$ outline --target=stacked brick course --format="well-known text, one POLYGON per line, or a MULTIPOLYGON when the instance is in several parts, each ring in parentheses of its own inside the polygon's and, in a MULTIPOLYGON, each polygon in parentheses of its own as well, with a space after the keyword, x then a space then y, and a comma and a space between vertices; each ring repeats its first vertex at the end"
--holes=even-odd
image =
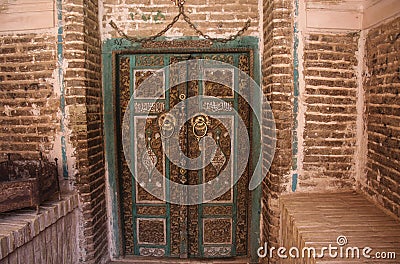
POLYGON ((78 262, 77 234, 78 196, 76 194, 64 196, 61 201, 47 202, 41 205, 40 214, 36 214, 34 210, 25 209, 13 214, 7 213, 0 214, 0 264, 26 264, 37 263, 58 264, 62 263, 75 264, 78 262))
POLYGON ((364 83, 366 93, 368 148, 367 173, 367 180, 363 187, 364 191, 374 198, 378 202, 396 216, 400 217, 400 116, 400 66, 399 62, 400 52, 400 18, 379 26, 369 31, 366 42, 366 58, 367 74, 364 83))
POLYGON ((52 75, 56 65, 56 35, 48 33, 41 34, 27 34, 5 35, 0 36, 0 98, 1 102, 0 107, 0 159, 6 159, 6 153, 20 154, 28 158, 39 158, 39 151, 47 153, 53 149, 54 138, 56 132, 59 128, 59 120, 57 116, 59 100, 53 87, 54 79, 52 75))
MULTIPOLYGON (((293 61, 292 57, 293 43, 293 32, 292 2, 281 0, 265 0, 263 4, 263 11, 264 49, 262 65, 263 87, 263 91, 270 103, 274 115, 277 131, 277 145, 274 160, 266 178, 263 183, 262 212, 262 226, 261 228, 262 244, 267 241, 269 246, 278 246, 279 236, 279 212, 278 199, 281 193, 286 191, 285 187, 289 181, 289 176, 291 168, 292 156, 292 137, 293 117, 292 110, 293 88, 293 61)), ((266 262, 267 258, 262 260, 266 262)))
POLYGON ((356 56, 359 34, 348 34, 311 34, 306 36, 304 56, 305 100, 306 111, 305 116, 304 149, 303 171, 300 182, 300 189, 311 189, 315 191, 325 189, 335 189, 345 187, 352 187, 354 180, 356 129, 357 113, 356 109, 357 75, 357 67, 358 61, 356 56))
MULTIPOLYGON (((400 252, 400 248, 396 246, 400 241, 398 234, 399 230, 399 222, 386 214, 380 209, 368 201, 364 196, 353 191, 351 192, 299 193, 281 197, 282 215, 282 245, 287 249, 285 253, 289 258, 281 259, 281 263, 294 263, 322 264, 333 263, 337 264, 360 263, 398 263, 389 252, 394 252, 397 257, 400 252), (289 254, 291 246, 299 249, 299 258, 292 258, 289 254), (321 256, 322 248, 330 245, 340 250, 334 250, 329 254, 326 249, 322 258, 321 256), (315 248, 316 257, 309 257, 306 248, 315 248), (369 258, 363 256, 364 247, 370 247, 369 258), (356 252, 353 256, 349 247, 359 251, 359 259, 356 252), (377 260, 381 256, 386 256, 386 259, 377 260), (341 258, 340 248, 344 250, 341 258), (305 257, 301 258, 303 251, 305 257), (340 247, 338 242, 342 242, 340 247)), ((296 255, 296 251, 292 250, 292 256, 296 255)), ((277 249, 272 254, 277 255, 277 249)))
POLYGON ((64 3, 65 14, 64 19, 65 23, 64 28, 64 56, 68 63, 65 75, 66 103, 66 109, 69 114, 68 126, 72 133, 70 140, 75 149, 76 169, 73 176, 76 180, 77 189, 80 195, 82 215, 80 246, 82 255, 81 261, 88 263, 104 263, 108 258, 105 190, 104 159, 102 132, 102 106, 101 77, 101 47, 98 20, 98 1, 92 0, 69 0, 64 3))
MULTIPOLYGON (((75 159, 74 170, 69 172, 69 176, 76 180, 76 187, 80 194, 82 227, 80 240, 81 260, 90 263, 101 263, 107 259, 107 238, 104 171, 102 141, 101 54, 98 20, 98 1, 71 1, 65 2, 63 15, 64 21, 63 55, 67 63, 65 69, 66 129, 72 132, 68 139, 75 151, 73 154, 75 159)), ((57 41, 55 31, 49 33, 6 35, 0 37, 1 48, 0 53, 0 101, 0 154, 4 160, 6 153, 17 153, 29 158, 37 158, 40 150, 49 153, 60 140, 56 135, 60 129, 60 88, 57 84, 57 41)), ((72 162, 70 156, 67 161, 72 162)))
MULTIPOLYGON (((173 17, 178 14, 178 8, 169 0, 120 1, 110 0, 105 0, 102 8, 103 18, 103 37, 120 37, 108 23, 112 20, 130 36, 141 37, 150 36, 154 35, 164 29, 166 25, 172 21, 173 17)), ((186 12, 194 24, 202 31, 214 37, 221 37, 234 34, 241 28, 242 28, 249 17, 252 21, 251 26, 244 34, 259 36, 258 27, 259 13, 257 0, 235 0, 231 1, 217 0, 198 0, 196 1, 186 1, 185 8, 186 12)), ((188 36, 194 36, 196 34, 181 17, 171 30, 168 31, 166 35, 171 37, 188 36)))

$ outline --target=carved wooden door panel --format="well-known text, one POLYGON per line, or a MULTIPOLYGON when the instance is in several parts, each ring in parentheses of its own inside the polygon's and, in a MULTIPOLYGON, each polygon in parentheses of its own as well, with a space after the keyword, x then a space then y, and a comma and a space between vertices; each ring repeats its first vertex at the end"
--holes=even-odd
MULTIPOLYGON (((182 205, 165 202, 146 191, 153 184, 163 190, 157 195, 167 200, 176 194, 166 182, 150 182, 155 169, 167 179, 177 183, 195 185, 207 182, 217 177, 222 170, 228 170, 233 178, 237 170, 236 161, 237 148, 241 145, 240 137, 237 133, 237 119, 232 112, 236 110, 248 129, 250 136, 250 112, 246 101, 229 87, 245 88, 246 84, 240 82, 237 69, 207 66, 201 71, 202 78, 195 78, 191 81, 181 83, 162 93, 155 104, 148 102, 157 92, 162 91, 171 83, 178 83, 190 73, 163 67, 188 59, 201 59, 221 61, 232 65, 251 76, 251 56, 249 52, 232 51, 215 53, 149 54, 122 54, 117 56, 116 87, 116 102, 119 106, 118 119, 121 127, 125 112, 134 91, 150 75, 154 81, 135 95, 131 114, 133 123, 131 130, 132 156, 126 161, 122 148, 121 129, 119 129, 119 154, 118 152, 121 198, 121 214, 125 255, 210 258, 248 255, 249 227, 249 202, 248 183, 250 170, 248 165, 238 181, 229 191, 208 203, 196 205, 182 205), (212 96, 224 101, 208 99, 201 102, 202 113, 188 120, 179 130, 179 146, 169 146, 169 151, 182 153, 190 158, 198 157, 203 146, 199 143, 200 138, 207 136, 212 137, 216 143, 216 152, 210 163, 200 170, 186 170, 171 162, 163 151, 162 138, 166 132, 161 128, 167 112, 181 102, 198 95, 212 96), (149 182, 145 191, 132 175, 148 175, 149 182), (130 161, 132 172, 127 166, 130 161), (135 127, 145 127, 144 131, 135 127)), ((213 194, 201 190, 204 199, 213 194)), ((182 115, 186 115, 183 108, 182 115)))

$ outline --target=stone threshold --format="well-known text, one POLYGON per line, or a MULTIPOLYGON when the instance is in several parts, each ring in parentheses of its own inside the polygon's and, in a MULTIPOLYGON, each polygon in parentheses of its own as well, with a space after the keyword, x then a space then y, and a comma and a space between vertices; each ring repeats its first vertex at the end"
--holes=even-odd
POLYGON ((225 264, 250 264, 250 259, 241 257, 224 259, 185 259, 173 258, 169 258, 161 257, 163 258, 149 257, 126 257, 123 259, 116 260, 109 263, 112 264, 144 264, 148 263, 169 264, 225 264))
POLYGON ((38 215, 35 209, 22 209, 8 212, 0 213, 0 260, 4 258, 20 247, 29 242, 41 232, 78 207, 78 194, 65 194, 61 196, 61 200, 55 200, 43 202, 40 206, 38 215))

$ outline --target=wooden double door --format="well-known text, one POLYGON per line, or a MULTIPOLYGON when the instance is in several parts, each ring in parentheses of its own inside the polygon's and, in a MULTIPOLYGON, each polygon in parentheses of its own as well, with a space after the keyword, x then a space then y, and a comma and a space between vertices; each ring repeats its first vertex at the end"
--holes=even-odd
MULTIPOLYGON (((237 149, 242 142, 237 130, 237 117, 232 113, 237 112, 247 128, 250 136, 250 111, 246 100, 231 88, 236 87, 241 94, 250 93, 248 83, 243 82, 238 76, 242 72, 252 75, 252 60, 250 52, 244 51, 180 53, 131 53, 119 54, 116 58, 116 83, 119 127, 123 127, 122 121, 132 95, 131 107, 133 155, 128 159, 124 156, 121 137, 121 128, 118 132, 119 144, 119 173, 123 242, 125 255, 178 257, 183 258, 216 258, 248 255, 250 200, 248 185, 250 168, 248 163, 243 174, 230 190, 213 200, 206 203, 193 205, 175 204, 166 202, 176 194, 165 181, 151 183, 163 188, 161 195, 166 199, 158 199, 150 193, 135 179, 134 175, 147 175, 151 181, 153 170, 148 167, 149 163, 167 179, 176 183, 193 185, 205 183, 217 177, 222 170, 228 170, 233 180, 237 174, 237 149), (208 136, 215 140, 217 148, 211 161, 203 168, 195 170, 185 169, 173 163, 163 151, 162 140, 170 132, 179 134, 179 145, 169 146, 169 150, 173 152, 182 151, 188 158, 195 158, 201 155, 200 137, 208 136), (200 103, 202 113, 190 119, 177 131, 173 130, 167 131, 162 127, 166 114, 178 104, 197 95, 210 96, 200 103), (186 80, 188 72, 165 67, 188 59, 198 59, 223 62, 236 67, 226 67, 211 63, 203 68, 198 79, 183 82, 179 80, 186 80), (150 75, 153 81, 137 93, 133 93, 150 75), (161 88, 162 94, 154 104, 149 102, 161 88), (171 82, 179 84, 166 89, 171 82), (135 127, 146 128, 140 130, 135 127)), ((205 200, 209 194, 206 190, 201 190, 205 200)))

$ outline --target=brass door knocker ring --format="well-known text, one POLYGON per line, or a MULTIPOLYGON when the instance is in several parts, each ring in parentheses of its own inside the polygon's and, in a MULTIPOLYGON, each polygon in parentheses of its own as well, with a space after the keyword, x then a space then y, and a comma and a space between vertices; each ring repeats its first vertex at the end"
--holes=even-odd
POLYGON ((192 118, 192 127, 193 133, 199 142, 201 138, 202 138, 207 134, 208 130, 209 119, 208 116, 201 114, 203 115, 199 115, 192 118))
POLYGON ((170 114, 166 113, 164 113, 160 115, 158 119, 158 124, 160 129, 160 133, 163 138, 169 138, 173 135, 175 130, 176 120, 174 116, 170 114))

